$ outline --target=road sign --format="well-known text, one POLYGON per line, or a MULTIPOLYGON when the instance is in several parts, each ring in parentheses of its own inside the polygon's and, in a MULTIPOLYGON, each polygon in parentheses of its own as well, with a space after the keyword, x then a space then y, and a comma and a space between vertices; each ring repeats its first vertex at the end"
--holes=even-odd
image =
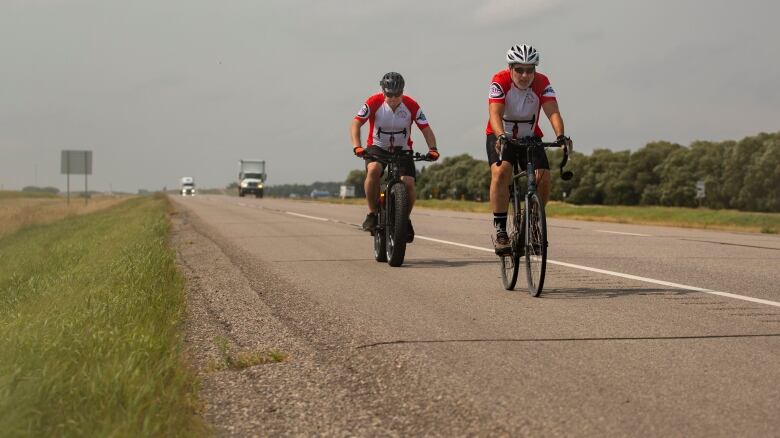
POLYGON ((88 198, 87 179, 87 175, 92 174, 92 151, 86 150, 61 150, 61 173, 67 175, 67 198, 69 204, 70 196, 70 174, 83 174, 85 185, 84 192, 85 202, 86 204, 88 198))
POLYGON ((700 180, 696 182, 696 199, 701 199, 705 198, 706 195, 705 188, 706 185, 704 181, 700 180))
POLYGON ((61 174, 81 174, 88 175, 92 174, 92 151, 84 150, 61 150, 61 174))

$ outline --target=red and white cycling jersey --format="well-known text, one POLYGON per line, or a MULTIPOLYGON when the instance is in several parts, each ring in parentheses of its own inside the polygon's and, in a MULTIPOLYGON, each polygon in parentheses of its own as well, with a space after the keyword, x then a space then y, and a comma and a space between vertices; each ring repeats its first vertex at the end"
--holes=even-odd
MULTIPOLYGON (((505 132, 514 139, 534 135, 541 138, 543 134, 539 126, 539 117, 541 105, 550 101, 556 101, 556 95, 547 77, 537 72, 530 87, 525 90, 521 90, 512 82, 509 69, 496 73, 493 77, 489 94, 489 103, 504 103, 505 107, 503 116, 505 132)), ((488 120, 486 134, 491 135, 493 131, 488 120)))
POLYGON ((354 118, 362 124, 369 120, 370 126, 367 142, 367 146, 377 146, 387 149, 392 146, 404 146, 404 149, 411 150, 413 142, 411 138, 411 125, 413 120, 421 130, 429 126, 428 122, 418 103, 409 96, 403 95, 401 103, 394 112, 385 101, 385 97, 381 92, 369 97, 354 118))

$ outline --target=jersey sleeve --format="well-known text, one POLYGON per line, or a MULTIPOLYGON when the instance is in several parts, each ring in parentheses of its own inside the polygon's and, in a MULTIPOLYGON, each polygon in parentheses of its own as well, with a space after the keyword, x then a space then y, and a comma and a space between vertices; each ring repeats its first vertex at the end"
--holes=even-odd
POLYGON ((537 89, 537 93, 540 99, 540 104, 544 104, 553 101, 557 101, 556 94, 547 77, 543 75, 539 77, 540 80, 538 84, 539 85, 535 84, 537 89))
POLYGON ((379 94, 379 98, 375 95, 370 96, 364 103, 359 110, 355 116, 353 120, 357 120, 362 124, 374 117, 376 111, 381 105, 383 101, 381 94, 379 94))
POLYGON ((422 130, 423 129, 430 126, 428 121, 426 117, 421 108, 418 108, 418 109, 415 116, 415 122, 418 128, 422 130))
POLYGON ((493 76, 490 87, 489 92, 489 103, 504 103, 506 98, 506 94, 509 90, 508 75, 504 75, 502 71, 493 76))
POLYGON ((412 98, 408 96, 403 96, 403 102, 409 110, 412 115, 412 119, 420 130, 424 129, 424 128, 429 126, 427 119, 419 104, 412 98))

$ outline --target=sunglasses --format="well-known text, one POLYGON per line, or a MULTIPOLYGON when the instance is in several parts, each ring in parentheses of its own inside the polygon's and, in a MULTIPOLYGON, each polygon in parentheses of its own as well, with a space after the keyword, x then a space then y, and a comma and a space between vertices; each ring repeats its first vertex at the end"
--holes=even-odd
POLYGON ((528 75, 535 73, 535 68, 536 67, 533 66, 529 67, 525 67, 527 68, 519 67, 514 67, 512 68, 516 73, 521 75, 525 73, 526 74, 530 74, 528 75))
POLYGON ((389 98, 393 98, 398 97, 402 95, 402 92, 393 93, 389 92, 384 92, 384 95, 389 98))

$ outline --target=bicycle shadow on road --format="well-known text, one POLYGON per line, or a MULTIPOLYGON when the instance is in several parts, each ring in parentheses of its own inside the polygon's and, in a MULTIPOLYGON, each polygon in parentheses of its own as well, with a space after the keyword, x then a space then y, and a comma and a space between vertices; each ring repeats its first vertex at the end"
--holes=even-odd
POLYGON ((630 288, 626 289, 604 288, 555 288, 549 289, 545 288, 541 295, 542 298, 555 299, 601 299, 620 298, 632 296, 685 296, 697 293, 696 291, 670 288, 630 288))
POLYGON ((407 259, 402 266, 405 268, 451 268, 462 267, 472 265, 482 265, 491 264, 495 265, 496 263, 495 259, 477 259, 473 258, 455 259, 449 258, 447 259, 407 259))

